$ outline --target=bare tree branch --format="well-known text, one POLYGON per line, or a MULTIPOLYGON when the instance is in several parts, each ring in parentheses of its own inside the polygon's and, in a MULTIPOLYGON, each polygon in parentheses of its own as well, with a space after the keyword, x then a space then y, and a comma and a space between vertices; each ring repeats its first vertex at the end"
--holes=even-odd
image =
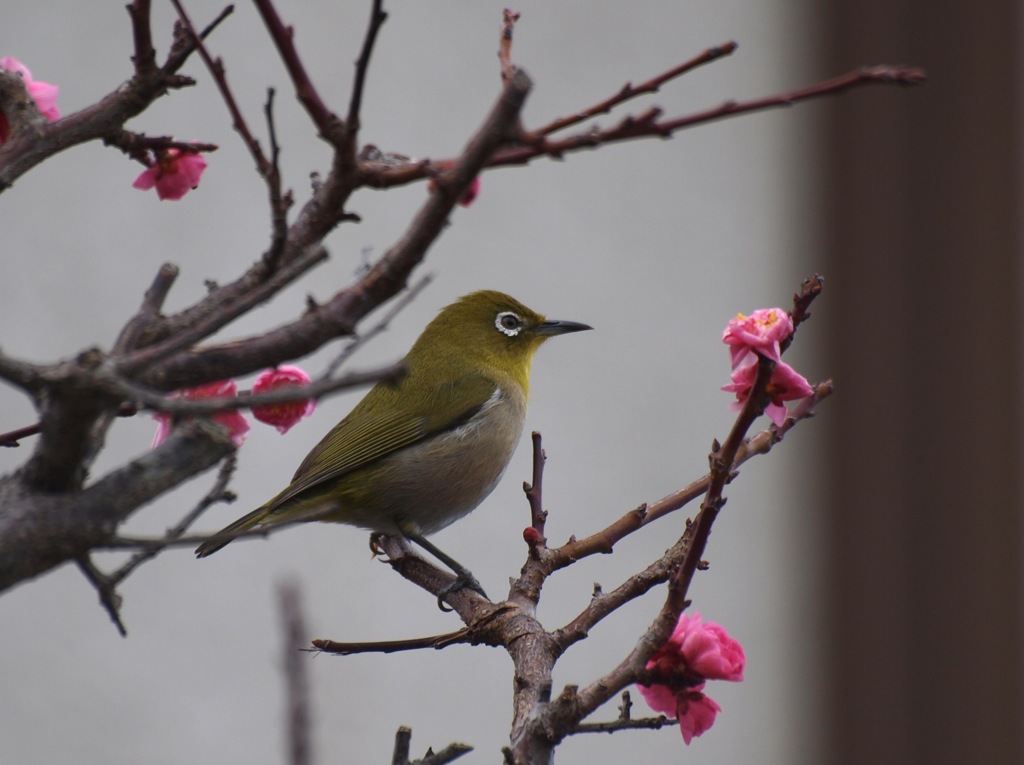
POLYGON ((287 735, 290 765, 309 765, 312 761, 310 698, 307 668, 296 648, 305 640, 305 630, 299 586, 292 581, 279 585, 279 604, 284 635, 284 667, 287 703, 287 735))
POLYGON ((349 108, 346 123, 346 130, 350 147, 349 151, 354 161, 355 145, 360 127, 360 116, 363 94, 370 60, 377 36, 388 15, 383 9, 383 0, 373 0, 369 21, 361 52, 357 60, 349 108))
POLYGON ((223 461, 214 484, 198 503, 173 527, 167 530, 165 536, 154 544, 140 550, 108 577, 112 585, 117 586, 136 569, 175 542, 179 541, 196 520, 212 505, 223 502, 228 503, 234 502, 237 497, 228 487, 237 465, 236 455, 230 455, 223 461))
POLYGON ((24 481, 0 480, 0 591, 44 572, 66 561, 79 558, 112 537, 120 524, 140 507, 215 464, 235 449, 223 429, 199 420, 179 429, 159 447, 113 471, 83 490, 70 493, 50 492, 31 494, 24 481))
POLYGON ((324 103, 308 75, 302 63, 294 43, 294 28, 284 25, 271 0, 253 0, 292 80, 297 96, 311 118, 321 137, 337 149, 342 149, 344 139, 341 121, 324 103))
POLYGON ((233 128, 239 134, 254 160, 259 174, 265 179, 269 179, 271 172, 271 165, 259 144, 249 128, 228 83, 223 62, 220 58, 214 58, 207 49, 202 38, 194 27, 180 0, 171 0, 181 22, 189 34, 199 54, 211 75, 231 115, 233 128))
POLYGON ((666 83, 701 66, 732 54, 739 46, 731 40, 717 46, 709 48, 693 58, 636 86, 627 82, 618 93, 596 104, 564 117, 555 120, 542 127, 530 132, 524 139, 525 143, 545 137, 555 132, 586 121, 598 115, 607 113, 624 102, 643 94, 656 92, 666 83))

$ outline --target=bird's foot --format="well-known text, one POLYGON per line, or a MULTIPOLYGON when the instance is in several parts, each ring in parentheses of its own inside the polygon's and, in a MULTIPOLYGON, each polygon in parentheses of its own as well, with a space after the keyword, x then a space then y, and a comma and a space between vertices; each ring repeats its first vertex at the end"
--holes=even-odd
POLYGON ((450 612, 454 610, 443 601, 449 595, 460 590, 467 588, 476 592, 486 599, 490 599, 478 581, 468 569, 460 567, 461 570, 456 571, 456 578, 450 583, 442 588, 437 595, 437 601, 439 609, 443 612, 450 612))

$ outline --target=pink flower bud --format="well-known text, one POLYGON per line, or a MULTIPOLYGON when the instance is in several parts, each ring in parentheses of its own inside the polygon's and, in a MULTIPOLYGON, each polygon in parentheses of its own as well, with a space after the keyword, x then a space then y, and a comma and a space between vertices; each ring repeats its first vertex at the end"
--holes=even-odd
MULTIPOLYGON (((315 399, 304 399, 288 403, 253 407, 252 414, 259 421, 275 426, 280 433, 284 434, 302 418, 310 416, 315 408, 315 399)), ((256 394, 291 386, 304 386, 310 383, 310 376, 298 366, 283 365, 266 371, 259 375, 252 387, 252 393, 256 394)))
MULTIPOLYGON (((813 389, 805 378, 784 362, 778 361, 774 370, 766 392, 771 400, 764 411, 776 426, 781 426, 789 414, 784 401, 801 399, 813 395, 813 389)), ((734 392, 737 400, 729 407, 734 411, 738 411, 749 398, 756 376, 758 364, 752 362, 738 368, 731 375, 732 383, 722 387, 723 391, 734 392)))
POLYGON ((711 728, 721 707, 713 699, 698 691, 684 694, 679 698, 675 714, 679 722, 680 730, 685 744, 689 745, 694 737, 699 736, 711 728))
MULTIPOLYGON (((234 398, 237 393, 237 384, 232 380, 224 380, 173 393, 171 397, 192 400, 224 398, 234 398)), ((211 419, 227 429, 236 447, 241 447, 250 428, 249 423, 238 410, 229 410, 212 415, 211 419)), ((171 413, 159 412, 153 415, 159 424, 151 446, 155 448, 170 436, 173 426, 173 419, 171 413)))
POLYGON ((200 154, 171 148, 157 152, 157 161, 140 174, 133 184, 134 188, 142 190, 156 189, 158 196, 161 200, 179 200, 187 193, 198 186, 202 174, 207 165, 205 158, 200 154))
POLYGON ((702 692, 708 679, 742 681, 745 664, 745 656, 741 645, 720 626, 711 622, 703 623, 699 612, 692 616, 681 614, 673 632, 666 644, 653 654, 646 667, 660 682, 654 682, 650 686, 638 685, 639 690, 652 709, 678 718, 681 732, 686 744, 712 727, 720 706, 702 692))
POLYGON ((723 333, 722 341, 730 346, 733 370, 745 362, 751 354, 757 353, 775 361, 780 361, 780 343, 792 334, 794 329, 792 320, 787 312, 780 308, 757 309, 749 316, 739 314, 730 321, 723 333))
POLYGON ((532 526, 524 528, 523 535, 524 540, 529 546, 534 547, 543 542, 543 538, 539 531, 532 526))

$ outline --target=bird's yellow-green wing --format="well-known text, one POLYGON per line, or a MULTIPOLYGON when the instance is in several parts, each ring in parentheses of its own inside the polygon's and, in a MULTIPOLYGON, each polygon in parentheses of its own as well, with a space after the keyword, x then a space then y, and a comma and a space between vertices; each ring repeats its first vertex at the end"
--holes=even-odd
POLYGON ((435 386, 417 386, 417 395, 411 396, 402 386, 378 385, 336 426, 312 450, 297 470, 290 485, 263 508, 272 511, 314 487, 336 480, 353 471, 366 466, 396 451, 450 430, 468 422, 494 394, 496 387, 495 381, 481 374, 468 374, 435 386))

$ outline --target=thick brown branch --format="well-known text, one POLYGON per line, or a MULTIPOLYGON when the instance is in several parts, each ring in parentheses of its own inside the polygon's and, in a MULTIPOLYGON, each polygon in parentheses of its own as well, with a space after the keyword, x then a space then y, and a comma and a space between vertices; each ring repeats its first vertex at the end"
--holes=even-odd
MULTIPOLYGON (((284 287, 327 258, 327 251, 318 246, 309 250, 301 257, 291 261, 268 277, 262 265, 254 266, 240 279, 231 285, 215 290, 220 300, 203 300, 184 312, 161 323, 159 334, 167 339, 133 352, 116 362, 119 372, 132 378, 144 370, 150 369, 166 358, 177 355, 209 336, 271 297, 284 287)), ((165 380, 166 376, 152 371, 143 378, 146 384, 159 389, 169 390, 213 379, 197 369, 190 378, 165 380)), ((282 360, 303 355, 301 351, 292 355, 283 353, 275 358, 255 357, 247 369, 243 358, 236 358, 234 369, 226 369, 216 377, 236 376, 275 364, 282 360)), ((239 343, 230 346, 239 350, 239 343)))
POLYGON ((107 475, 86 489, 68 494, 32 492, 18 473, 0 481, 0 591, 40 574, 64 562, 77 559, 112 536, 118 525, 143 505, 213 465, 234 449, 223 430, 197 422, 177 431, 163 444, 107 475))
POLYGON ((157 322, 164 302, 179 273, 178 266, 166 262, 160 268, 150 287, 146 292, 139 309, 122 330, 113 346, 113 352, 119 354, 132 350, 138 345, 153 324, 157 322))

